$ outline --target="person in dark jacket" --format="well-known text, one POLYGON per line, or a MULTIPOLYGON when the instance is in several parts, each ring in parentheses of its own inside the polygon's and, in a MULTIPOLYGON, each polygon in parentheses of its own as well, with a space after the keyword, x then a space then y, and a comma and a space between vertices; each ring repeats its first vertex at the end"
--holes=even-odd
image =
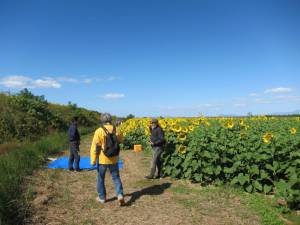
POLYGON ((75 159, 75 171, 79 172, 80 170, 79 166, 80 158, 79 151, 80 151, 79 147, 80 143, 80 136, 77 128, 78 124, 78 117, 74 117, 68 131, 69 140, 70 144, 70 153, 68 166, 70 171, 74 171, 73 164, 75 159))
POLYGON ((159 126, 158 121, 157 119, 152 119, 150 129, 151 134, 150 141, 151 147, 152 145, 153 154, 151 166, 150 175, 149 175, 144 178, 149 179, 155 179, 153 178, 160 179, 158 178, 162 177, 162 164, 161 155, 163 151, 164 137, 164 133, 161 127, 159 126), (156 169, 157 167, 157 176, 155 176, 156 169))

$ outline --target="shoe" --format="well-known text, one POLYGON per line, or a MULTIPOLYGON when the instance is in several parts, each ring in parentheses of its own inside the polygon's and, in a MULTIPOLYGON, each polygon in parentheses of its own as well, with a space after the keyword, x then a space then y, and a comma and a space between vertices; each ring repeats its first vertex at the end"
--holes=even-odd
POLYGON ((69 171, 74 171, 74 169, 73 168, 69 168, 69 171))
POLYGON ((161 179, 165 177, 163 173, 158 173, 158 175, 154 178, 158 179, 161 179))
POLYGON ((123 195, 118 195, 118 197, 117 197, 119 202, 119 206, 121 206, 121 207, 125 205, 125 201, 123 195))
POLYGON ((81 172, 83 170, 81 169, 76 169, 75 172, 81 172))
POLYGON ((148 179, 154 179, 153 176, 146 176, 143 178, 148 179))
POLYGON ((103 204, 105 203, 105 199, 100 199, 99 195, 97 198, 96 196, 96 201, 99 202, 103 204))

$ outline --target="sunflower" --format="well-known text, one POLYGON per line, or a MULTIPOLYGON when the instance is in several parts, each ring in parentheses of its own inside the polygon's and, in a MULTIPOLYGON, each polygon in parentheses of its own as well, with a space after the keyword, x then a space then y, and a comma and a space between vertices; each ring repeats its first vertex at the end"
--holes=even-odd
POLYGON ((207 121, 205 121, 205 125, 208 126, 212 125, 207 121))
POLYGON ((150 136, 150 132, 147 128, 147 130, 145 130, 145 134, 146 136, 150 136))
POLYGON ((174 120, 170 120, 169 123, 170 126, 172 126, 176 125, 176 122, 174 120))
POLYGON ((180 133, 177 138, 178 140, 183 142, 184 141, 185 141, 187 137, 185 133, 180 133))
POLYGON ((182 132, 187 133, 188 133, 189 129, 187 127, 183 127, 182 130, 182 132))
POLYGON ((172 126, 172 131, 179 133, 182 129, 180 126, 175 124, 175 125, 172 126))
POLYGON ((293 127, 293 128, 290 129, 290 133, 294 135, 295 133, 296 135, 297 129, 293 127))
POLYGON ((194 129, 194 127, 195 126, 191 125, 187 128, 191 131, 195 130, 194 129))
POLYGON ((184 154, 186 153, 187 149, 187 147, 183 145, 180 145, 177 150, 179 153, 184 154))
POLYGON ((161 121, 160 124, 161 128, 164 129, 168 126, 167 125, 164 121, 161 121))
POLYGON ((245 125, 244 120, 241 119, 240 122, 240 126, 244 127, 245 125))
POLYGON ((230 121, 228 121, 225 125, 227 128, 232 129, 234 127, 234 123, 231 119, 230 121))
POLYGON ((263 137, 263 138, 264 143, 268 143, 266 144, 270 143, 270 142, 274 137, 274 135, 270 132, 269 132, 265 133, 265 135, 263 137))
POLYGON ((200 121, 196 121, 198 120, 194 121, 193 120, 193 124, 196 126, 200 125, 200 121))

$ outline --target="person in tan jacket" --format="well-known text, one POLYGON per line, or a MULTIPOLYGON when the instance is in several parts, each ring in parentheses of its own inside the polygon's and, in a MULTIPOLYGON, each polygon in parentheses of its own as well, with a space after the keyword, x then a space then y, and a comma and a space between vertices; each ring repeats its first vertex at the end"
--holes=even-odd
MULTIPOLYGON (((106 143, 105 144, 107 135, 111 134, 115 132, 116 133, 115 127, 112 124, 112 118, 110 114, 106 113, 101 115, 101 122, 103 125, 95 131, 90 151, 91 165, 96 165, 98 159, 97 170, 98 171, 97 178, 97 190, 98 194, 97 201, 102 202, 100 203, 105 203, 106 199, 105 175, 108 168, 110 172, 115 186, 116 195, 121 206, 125 205, 122 183, 120 177, 118 165, 119 155, 108 157, 105 155, 104 151, 106 143)), ((117 135, 120 141, 121 135, 117 135)))

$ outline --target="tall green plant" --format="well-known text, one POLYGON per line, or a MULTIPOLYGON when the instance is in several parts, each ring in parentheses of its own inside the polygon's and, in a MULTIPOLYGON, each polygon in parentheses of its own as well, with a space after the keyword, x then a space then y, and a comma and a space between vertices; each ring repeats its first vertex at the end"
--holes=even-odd
POLYGON ((23 219, 25 211, 23 211, 25 202, 22 198, 22 190, 25 176, 29 175, 37 168, 44 163, 45 163, 47 155, 56 153, 67 147, 67 138, 65 134, 56 134, 44 138, 32 144, 26 144, 19 148, 4 155, 0 155, 0 224, 20 224, 23 219))

